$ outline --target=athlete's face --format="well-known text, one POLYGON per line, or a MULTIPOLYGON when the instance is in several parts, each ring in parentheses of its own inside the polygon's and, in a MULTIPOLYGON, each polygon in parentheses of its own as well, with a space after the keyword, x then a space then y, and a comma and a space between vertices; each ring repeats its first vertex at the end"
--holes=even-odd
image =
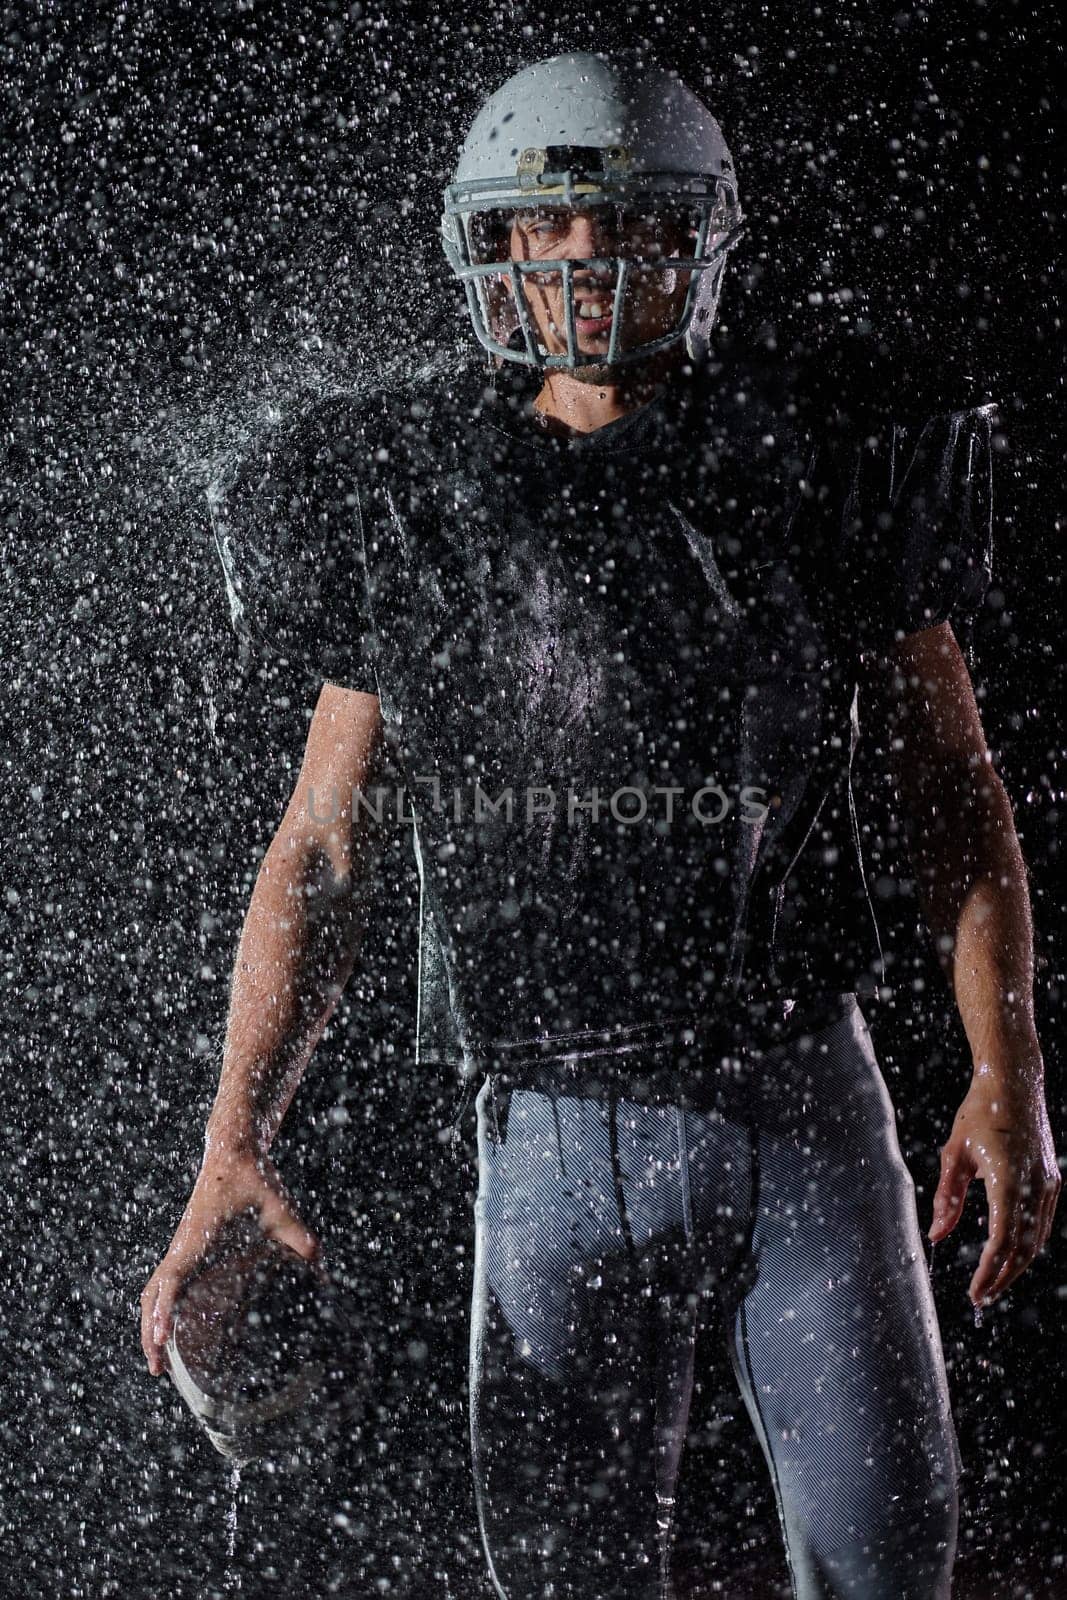
MULTIPOLYGON (((516 213, 509 237, 510 259, 520 261, 624 257, 630 264, 620 315, 618 349, 624 351, 664 335, 677 326, 684 304, 691 272, 658 266, 663 259, 694 254, 696 234, 684 218, 622 211, 619 207, 602 205, 581 210, 566 205, 516 213)), ((608 354, 617 275, 608 268, 579 267, 573 272, 573 287, 577 349, 584 355, 608 354)), ((522 274, 527 300, 541 342, 550 354, 567 353, 567 340, 562 275, 558 268, 522 274)), ((570 375, 581 382, 603 383, 610 368, 606 361, 578 367, 570 375)))

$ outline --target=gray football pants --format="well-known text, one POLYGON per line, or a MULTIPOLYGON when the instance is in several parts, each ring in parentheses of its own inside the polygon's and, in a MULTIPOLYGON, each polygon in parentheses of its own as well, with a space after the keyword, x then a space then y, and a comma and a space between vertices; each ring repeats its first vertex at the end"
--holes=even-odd
POLYGON ((673 1511, 693 1386, 696 1331, 707 1320, 722 1330, 740 1391, 770 1470, 796 1600, 947 1600, 956 1545, 960 1459, 913 1183, 898 1146, 893 1107, 862 1014, 856 1005, 829 1028, 741 1063, 701 1062, 715 1094, 700 1110, 500 1088, 489 1076, 477 1096, 479 1175, 470 1357, 472 1459, 480 1530, 496 1593, 508 1600, 680 1600, 670 1578, 673 1511))

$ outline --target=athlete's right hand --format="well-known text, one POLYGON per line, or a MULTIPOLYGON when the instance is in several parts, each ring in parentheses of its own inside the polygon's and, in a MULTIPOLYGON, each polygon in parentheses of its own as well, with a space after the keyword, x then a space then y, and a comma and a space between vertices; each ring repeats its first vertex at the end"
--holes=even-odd
POLYGON ((286 1245, 309 1261, 316 1261, 322 1252, 318 1239, 302 1222, 274 1164, 265 1153, 218 1151, 206 1156, 182 1218, 165 1255, 141 1294, 141 1342, 151 1376, 159 1376, 166 1370, 165 1345, 171 1330, 175 1306, 184 1286, 211 1251, 225 1227, 244 1214, 257 1218, 261 1233, 286 1245))

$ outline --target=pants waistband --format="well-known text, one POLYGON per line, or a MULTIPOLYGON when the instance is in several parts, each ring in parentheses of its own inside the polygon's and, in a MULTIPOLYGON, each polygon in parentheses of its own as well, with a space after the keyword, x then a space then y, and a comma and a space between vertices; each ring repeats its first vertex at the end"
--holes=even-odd
POLYGON ((821 996, 786 1009, 782 1002, 763 1008, 746 1008, 743 1012, 668 1024, 651 1024, 561 1045, 561 1036, 537 1041, 516 1042, 467 1055, 466 1074, 470 1080, 491 1076, 500 1089, 533 1089, 595 1098, 624 1092, 629 1099, 679 1100, 694 1105, 710 1099, 729 1077, 729 1063, 736 1060, 738 1076, 749 1063, 805 1034, 813 1034, 837 1022, 858 1003, 854 992, 821 996), (712 1050, 727 1064, 712 1076, 701 1067, 712 1050))

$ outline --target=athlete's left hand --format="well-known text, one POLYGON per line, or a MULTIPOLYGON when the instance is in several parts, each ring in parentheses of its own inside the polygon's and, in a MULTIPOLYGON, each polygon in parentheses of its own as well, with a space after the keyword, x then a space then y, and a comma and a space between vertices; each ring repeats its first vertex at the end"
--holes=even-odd
POLYGON ((1026 1269, 1048 1241, 1062 1183, 1041 1082, 1006 1079, 985 1067, 977 1069, 956 1115, 949 1138, 941 1150, 941 1174, 933 1205, 933 1222, 928 1235, 934 1243, 948 1235, 959 1221, 970 1183, 976 1176, 984 1181, 989 1212, 989 1235, 967 1292, 975 1305, 989 1305, 1026 1269))

